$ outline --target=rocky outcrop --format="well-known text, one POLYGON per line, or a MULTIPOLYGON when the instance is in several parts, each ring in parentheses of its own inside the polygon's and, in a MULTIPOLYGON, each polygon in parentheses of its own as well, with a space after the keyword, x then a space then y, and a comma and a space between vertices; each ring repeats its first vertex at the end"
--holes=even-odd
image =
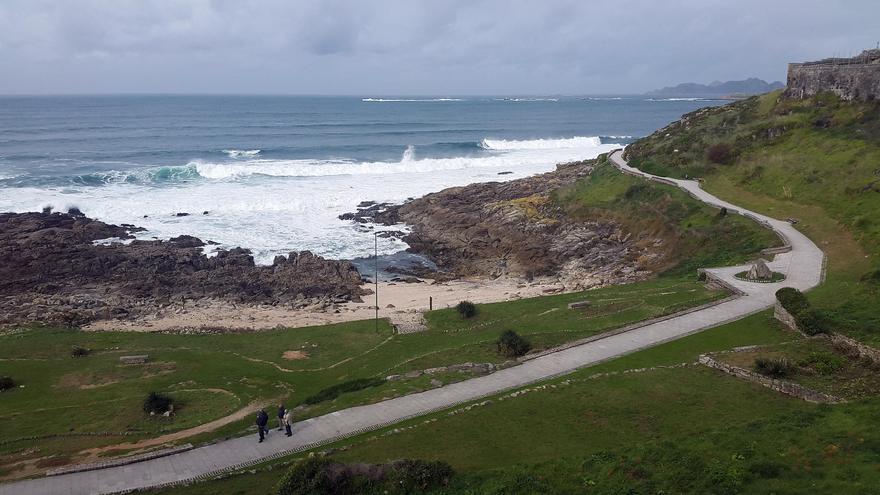
POLYGON ((362 292, 360 275, 351 263, 324 259, 309 252, 292 253, 287 257, 277 256, 272 266, 256 266, 250 252, 241 248, 220 251, 210 258, 203 253, 204 242, 192 236, 182 236, 165 241, 132 240, 128 243, 95 243, 108 238, 131 239, 136 227, 110 225, 81 215, 44 213, 0 213, 0 324, 32 323, 79 325, 98 319, 132 318, 158 308, 200 299, 216 299, 245 304, 283 304, 301 301, 305 298, 357 299, 362 292))
POLYGON ((558 165, 556 171, 514 181, 481 183, 447 189, 400 205, 378 205, 379 209, 365 209, 348 217, 354 220, 373 221, 387 225, 405 221, 413 230, 403 238, 413 252, 427 256, 442 269, 460 276, 523 276, 528 278, 546 276, 559 277, 568 288, 575 289, 631 281, 647 276, 648 272, 635 270, 636 260, 642 253, 629 234, 613 221, 579 221, 568 217, 554 201, 552 195, 558 188, 571 184, 592 172, 591 161, 558 165))
POLYGON ((850 58, 832 58, 814 62, 794 63, 789 64, 786 88, 784 95, 791 98, 806 98, 822 92, 832 92, 844 100, 873 100, 880 99, 880 49, 864 50, 860 55, 850 58))

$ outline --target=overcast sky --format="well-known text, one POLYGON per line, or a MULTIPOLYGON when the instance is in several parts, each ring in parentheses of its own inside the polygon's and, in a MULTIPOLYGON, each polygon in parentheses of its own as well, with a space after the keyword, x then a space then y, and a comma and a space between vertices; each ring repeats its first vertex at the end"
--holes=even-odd
POLYGON ((389 95, 522 94, 633 94, 680 82, 740 79, 753 76, 769 80, 784 80, 787 62, 858 53, 862 49, 875 46, 880 36, 880 0, 767 0, 597 1, 407 0, 395 1, 197 0, 137 1, 115 0, 0 0, 0 94, 128 93, 209 93, 389 95))

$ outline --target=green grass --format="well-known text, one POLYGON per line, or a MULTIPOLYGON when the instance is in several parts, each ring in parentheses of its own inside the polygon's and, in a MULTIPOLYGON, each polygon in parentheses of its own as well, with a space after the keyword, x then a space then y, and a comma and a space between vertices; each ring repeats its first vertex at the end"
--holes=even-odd
MULTIPOLYGON (((876 493, 880 475, 880 432, 873 426, 880 417, 880 403, 876 396, 842 405, 822 406, 803 402, 701 366, 643 371, 590 378, 598 373, 693 362, 700 353, 749 344, 777 344, 801 337, 782 330, 766 311, 743 320, 594 366, 548 383, 547 387, 453 415, 440 413, 429 416, 437 421, 424 423, 425 417, 395 426, 404 430, 395 434, 370 433, 339 443, 348 447, 332 455, 336 461, 381 463, 401 457, 448 461, 458 472, 452 486, 438 493, 766 493, 793 494, 811 491, 826 493, 876 493)), ((164 494, 234 493, 267 494, 283 470, 276 469, 160 492, 164 494)))
POLYGON ((701 110, 685 116, 687 125, 676 123, 634 143, 627 151, 631 164, 651 172, 680 177, 686 175, 703 177, 706 189, 722 198, 756 211, 780 218, 792 217, 799 220, 797 227, 815 240, 828 256, 828 281, 808 295, 814 305, 829 312, 834 322, 834 329, 874 345, 880 345, 880 285, 874 275, 880 267, 880 143, 880 102, 844 102, 829 94, 805 100, 779 100, 779 92, 775 92, 725 106, 701 110), (708 164, 704 152, 710 144, 722 141, 732 144, 737 158, 729 165, 708 164))
MULTIPOLYGON (((432 378, 448 383, 468 378, 474 374, 454 373, 383 383, 358 391, 348 389, 345 384, 466 361, 503 363, 493 344, 503 330, 513 329, 529 338, 540 349, 712 300, 723 295, 706 289, 693 279, 665 278, 632 285, 504 303, 480 305, 480 315, 464 321, 452 308, 427 314, 429 332, 395 336, 385 321, 376 332, 371 321, 305 328, 218 335, 185 335, 112 332, 91 332, 46 328, 17 329, 0 332, 0 375, 9 375, 25 387, 3 393, 0 403, 0 466, 10 467, 15 462, 53 455, 72 456, 82 449, 133 441, 189 428, 226 416, 252 403, 283 403, 292 407, 327 388, 340 393, 296 413, 297 420, 327 412, 431 388, 432 378), (167 393, 181 403, 172 418, 148 417, 142 411, 142 400, 152 391, 167 393), (86 437, 18 440, 24 437, 91 432, 131 433, 127 436, 86 437), (150 354, 150 362, 144 366, 119 364, 119 355, 150 354), (587 299, 595 302, 588 310, 568 310, 567 303, 587 299), (308 353, 308 359, 288 360, 281 356, 290 349, 308 353), (92 349, 88 356, 70 357, 74 345, 92 349)), ((187 439, 194 443, 241 433, 253 420, 249 417, 187 439)))
POLYGON ((555 193, 554 200, 571 216, 582 219, 609 219, 621 224, 638 239, 637 246, 648 249, 652 256, 640 260, 641 267, 671 274, 693 273, 699 268, 737 264, 755 258, 762 249, 779 245, 781 241, 774 233, 739 215, 724 215, 718 210, 708 206, 675 187, 621 174, 602 156, 591 175, 555 193))

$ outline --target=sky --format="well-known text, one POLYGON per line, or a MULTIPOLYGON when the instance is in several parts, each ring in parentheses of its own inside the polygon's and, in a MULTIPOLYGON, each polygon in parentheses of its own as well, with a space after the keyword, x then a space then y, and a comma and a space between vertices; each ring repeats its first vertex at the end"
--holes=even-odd
POLYGON ((0 0, 0 94, 208 93, 213 94, 474 95, 631 94, 684 82, 743 79, 750 77, 784 81, 787 62, 856 54, 880 41, 880 1, 876 0, 684 0, 680 1, 500 0, 189 0, 0 0))

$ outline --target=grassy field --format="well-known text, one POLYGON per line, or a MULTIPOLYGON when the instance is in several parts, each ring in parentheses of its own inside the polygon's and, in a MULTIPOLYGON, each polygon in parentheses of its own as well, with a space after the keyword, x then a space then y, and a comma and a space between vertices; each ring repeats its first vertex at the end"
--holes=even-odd
MULTIPOLYGON (((404 431, 389 435, 376 432, 340 443, 343 449, 332 456, 337 461, 380 463, 404 457, 448 461, 458 472, 449 488, 435 493, 464 494, 593 493, 765 493, 792 494, 813 491, 821 493, 878 493, 880 470, 880 435, 874 426, 880 417, 880 401, 874 396, 843 405, 821 406, 796 400, 700 366, 645 369, 693 362, 701 352, 721 350, 740 345, 780 343, 801 338, 783 330, 765 313, 571 374, 510 398, 508 393, 487 405, 456 414, 436 413, 434 422, 424 423, 424 418, 397 426, 404 431), (639 372, 613 374, 636 368, 639 372)), ((273 469, 161 492, 165 495, 191 495, 221 492, 253 495, 270 493, 284 470, 273 469)))
MULTIPOLYGON (((7 330, 0 335, 0 375, 11 375, 22 387, 2 394, 0 405, 0 467, 9 474, 15 467, 59 465, 82 457, 82 450, 159 436, 222 418, 249 405, 283 403, 293 406, 322 389, 352 379, 384 376, 469 361, 500 363, 504 361, 493 344, 503 330, 513 329, 530 340, 538 350, 650 317, 659 316, 721 297, 720 293, 707 290, 693 279, 665 278, 632 285, 505 303, 480 305, 478 316, 465 321, 453 310, 441 310, 428 314, 429 332, 395 336, 384 321, 377 334, 371 321, 267 332, 212 335, 185 335, 107 332, 97 333, 45 328, 7 330), (143 414, 141 402, 150 391, 166 392, 179 402, 173 418, 151 417, 143 414), (149 354, 147 365, 121 365, 120 355, 149 354), (594 303, 585 310, 568 310, 567 303, 587 299, 594 303), (91 350, 87 356, 71 357, 75 345, 91 350), (299 350, 304 359, 285 360, 283 354, 299 350), (85 436, 100 431, 108 436, 85 436)), ((297 419, 429 388, 430 378, 387 382, 297 411, 297 419)), ((240 432, 253 422, 250 415, 212 431, 196 434, 186 440, 196 442, 240 432)), ((431 377, 447 383, 472 376, 460 372, 431 377)))

